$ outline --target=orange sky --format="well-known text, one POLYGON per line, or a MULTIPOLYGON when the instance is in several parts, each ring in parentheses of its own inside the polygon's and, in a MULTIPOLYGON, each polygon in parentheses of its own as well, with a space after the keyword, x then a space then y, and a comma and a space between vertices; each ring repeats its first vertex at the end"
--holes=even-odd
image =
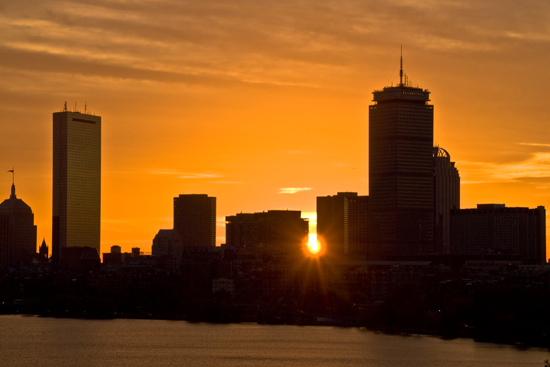
MULTIPOLYGON (((185 1, 177 0, 61 1, 9 0, 0 3, 0 162, 6 171, 15 166, 17 194, 34 209, 39 239, 51 244, 52 113, 62 109, 64 101, 102 116, 102 252, 117 244, 127 251, 136 246, 147 252, 158 229, 172 228, 172 197, 185 193, 203 193, 217 197, 218 243, 225 241, 224 217, 236 213, 288 208, 314 214, 316 197, 349 190, 368 195, 368 109, 374 90, 398 82, 399 50, 403 43, 405 72, 415 84, 430 90, 435 112, 435 142, 449 151, 461 174, 461 207, 474 207, 478 203, 504 203, 509 206, 550 207, 547 191, 550 186, 550 125, 547 121, 550 41, 550 3, 544 1, 519 2, 510 0, 476 1, 435 0, 413 1, 312 1, 185 1)), ((11 174, 5 173, 3 198, 9 197, 11 174)))

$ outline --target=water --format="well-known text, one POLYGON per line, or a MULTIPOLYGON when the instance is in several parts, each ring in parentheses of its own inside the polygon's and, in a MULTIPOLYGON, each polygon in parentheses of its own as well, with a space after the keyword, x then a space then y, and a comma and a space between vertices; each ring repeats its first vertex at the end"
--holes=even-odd
POLYGON ((195 324, 179 321, 141 320, 82 320, 13 316, 0 316, 0 366, 130 366, 134 367, 149 366, 216 366, 241 367, 252 366, 267 367, 276 366, 325 367, 332 366, 401 367, 499 367, 544 366, 544 359, 550 359, 550 352, 542 349, 524 349, 487 343, 477 343, 467 339, 443 340, 433 337, 388 335, 352 328, 281 326, 242 324, 217 325, 213 324, 195 324))

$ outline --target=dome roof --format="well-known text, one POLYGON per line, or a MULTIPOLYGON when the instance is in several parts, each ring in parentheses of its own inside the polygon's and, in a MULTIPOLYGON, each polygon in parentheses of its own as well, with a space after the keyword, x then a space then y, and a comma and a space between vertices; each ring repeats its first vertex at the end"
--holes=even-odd
POLYGON ((11 194, 10 198, 3 201, 0 205, 0 213, 3 213, 10 212, 14 210, 21 210, 32 211, 29 205, 26 204, 23 200, 16 198, 15 191, 15 187, 16 186, 12 185, 11 194))

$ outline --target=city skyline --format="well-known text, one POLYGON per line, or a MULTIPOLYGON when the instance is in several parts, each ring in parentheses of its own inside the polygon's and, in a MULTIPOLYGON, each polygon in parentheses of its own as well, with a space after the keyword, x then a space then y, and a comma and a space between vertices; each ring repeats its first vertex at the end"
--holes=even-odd
MULTIPOLYGON (((0 152, 6 171, 14 166, 18 171, 17 195, 32 207, 39 236, 51 246, 52 139, 51 112, 60 111, 65 100, 83 112, 85 103, 91 111, 103 117, 102 248, 121 245, 126 252, 132 247, 148 248, 159 228, 170 228, 172 217, 171 199, 181 194, 204 193, 217 198, 217 244, 224 243, 224 217, 235 213, 282 209, 299 210, 310 219, 310 233, 315 233, 314 217, 316 197, 349 191, 368 196, 368 106, 372 103, 371 92, 399 82, 399 45, 403 44, 404 68, 414 84, 428 89, 435 109, 434 142, 449 151, 461 173, 461 208, 471 208, 484 203, 501 203, 511 207, 550 207, 547 191, 550 180, 550 128, 546 122, 546 99, 543 89, 550 74, 544 64, 548 40, 544 26, 549 5, 537 4, 530 8, 512 3, 484 4, 447 2, 415 4, 405 1, 382 5, 349 1, 346 6, 324 2, 287 8, 283 2, 267 14, 262 6, 243 2, 234 5, 175 3, 168 2, 159 7, 146 2, 134 5, 82 2, 69 5, 55 1, 41 4, 25 1, 4 4, 2 28, 6 36, 0 43, 2 142, 0 152)), ((5 174, 5 191, 9 190, 11 177, 5 174)))

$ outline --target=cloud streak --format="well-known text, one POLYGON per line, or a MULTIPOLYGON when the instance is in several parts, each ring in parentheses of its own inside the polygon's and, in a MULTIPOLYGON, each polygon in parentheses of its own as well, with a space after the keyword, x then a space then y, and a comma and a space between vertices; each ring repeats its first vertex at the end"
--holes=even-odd
POLYGON ((507 11, 512 1, 484 2, 431 1, 420 3, 413 1, 389 1, 382 3, 349 0, 345 4, 328 0, 299 2, 284 0, 270 4, 268 13, 264 2, 237 0, 230 3, 219 1, 144 1, 120 2, 83 0, 74 2, 22 0, 18 2, 8 0, 0 20, 2 66, 12 69, 23 69, 57 73, 94 75, 171 83, 249 83, 317 87, 311 82, 323 75, 346 75, 351 64, 360 65, 365 58, 395 42, 394 36, 411 46, 458 52, 462 51, 481 52, 493 51, 522 43, 550 41, 542 24, 547 24, 545 5, 541 2, 507 11), (35 61, 31 65, 22 61, 29 57, 35 61), (389 33, 387 29, 399 29, 399 34, 389 33))
POLYGON ((304 187, 302 188, 279 188, 279 194, 293 194, 311 190, 313 189, 308 187, 304 187))
POLYGON ((461 181, 464 184, 473 184, 497 182, 511 182, 531 180, 550 179, 550 152, 536 152, 523 161, 517 162, 501 163, 501 164, 481 162, 463 162, 457 163, 460 169, 462 165, 463 172, 467 172, 467 177, 474 177, 477 179, 461 181))

